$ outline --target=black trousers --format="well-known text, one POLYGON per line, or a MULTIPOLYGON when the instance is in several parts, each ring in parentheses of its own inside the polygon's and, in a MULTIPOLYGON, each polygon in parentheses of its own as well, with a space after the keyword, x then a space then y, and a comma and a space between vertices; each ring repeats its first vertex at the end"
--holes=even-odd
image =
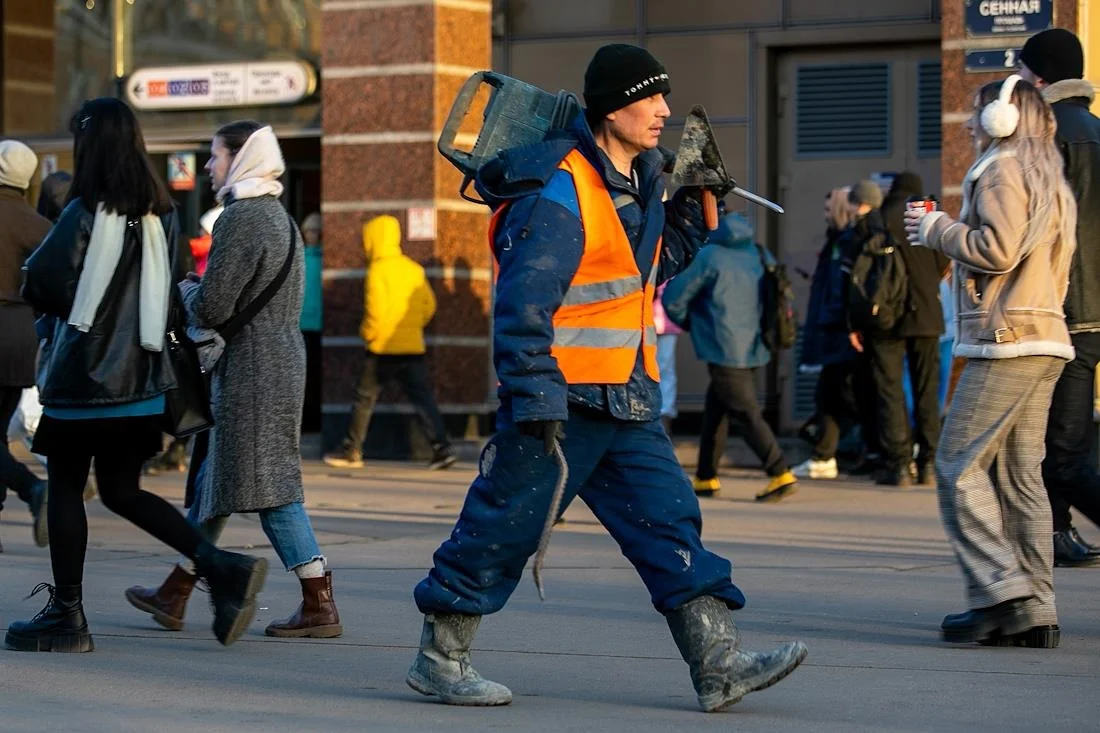
POLYGON ((788 466, 772 430, 764 419, 757 400, 755 375, 758 369, 743 369, 709 364, 710 380, 706 396, 699 448, 697 478, 705 480, 715 478, 725 448, 727 435, 730 426, 741 436, 760 459, 768 476, 778 476, 788 470, 788 466))
POLYGON ((1077 357, 1066 365, 1056 386, 1050 409, 1046 438, 1046 457, 1043 464, 1043 475, 1053 512, 1053 527, 1055 531, 1064 531, 1071 526, 1070 506, 1074 507, 1100 527, 1100 477, 1095 466, 1089 460, 1094 436, 1093 407, 1095 373, 1100 359, 1100 333, 1083 333, 1071 335, 1077 357))
POLYGON ((818 438, 813 450, 813 457, 817 460, 835 459, 840 438, 855 425, 860 425, 868 453, 879 453, 876 410, 878 401, 874 392, 869 359, 862 356, 852 361, 824 366, 821 371, 815 393, 815 403, 818 432, 818 438))
POLYGON ((346 448, 361 450, 366 437, 375 404, 384 386, 392 381, 397 381, 414 408, 418 424, 435 449, 449 445, 443 420, 437 406, 429 383, 423 355, 379 355, 368 352, 358 388, 357 395, 345 444, 346 448))
POLYGON ((914 440, 919 448, 918 463, 930 466, 934 459, 941 428, 938 394, 940 377, 938 336, 902 339, 869 339, 868 343, 875 389, 878 401, 877 409, 879 438, 887 465, 892 469, 900 471, 906 468, 912 459, 912 447, 914 440), (909 372, 913 389, 915 433, 911 435, 903 388, 903 376, 906 356, 909 363, 909 372))
POLYGON ((15 459, 10 452, 7 440, 7 432, 8 426, 19 404, 23 391, 21 387, 0 387, 0 438, 0 512, 3 508, 8 489, 14 491, 19 498, 29 503, 34 486, 38 479, 25 465, 15 459))

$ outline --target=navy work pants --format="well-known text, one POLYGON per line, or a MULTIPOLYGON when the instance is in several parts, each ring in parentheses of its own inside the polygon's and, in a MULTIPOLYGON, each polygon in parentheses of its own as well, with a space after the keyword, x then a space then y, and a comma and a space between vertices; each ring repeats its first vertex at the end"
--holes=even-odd
MULTIPOLYGON (((579 410, 571 412, 562 445, 570 470, 562 508, 579 495, 619 544, 624 556, 635 566, 658 612, 666 613, 703 594, 718 597, 734 609, 744 606, 744 594, 731 582, 731 563, 701 546, 701 513, 688 478, 675 457, 671 442, 658 422, 626 422, 579 410)), ((482 451, 479 474, 471 486, 452 535, 434 554, 434 567, 415 590, 415 600, 422 613, 490 614, 502 608, 520 581, 527 559, 536 551, 558 477, 557 460, 545 452, 542 441, 520 434, 504 416, 497 422, 501 428, 482 451)))

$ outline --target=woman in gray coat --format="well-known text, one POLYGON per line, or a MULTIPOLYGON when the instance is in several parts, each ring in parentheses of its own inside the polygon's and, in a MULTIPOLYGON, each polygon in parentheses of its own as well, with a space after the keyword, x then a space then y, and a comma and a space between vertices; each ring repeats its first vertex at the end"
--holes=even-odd
MULTIPOLYGON (((289 620, 271 623, 265 631, 269 636, 330 638, 343 633, 332 595, 332 581, 305 510, 300 460, 300 432, 306 368, 305 346, 298 326, 304 291, 304 256, 301 236, 280 202, 283 186, 278 180, 285 168, 279 144, 271 128, 249 120, 226 125, 215 134, 208 169, 217 198, 225 207, 213 230, 213 242, 206 272, 181 285, 193 327, 217 330, 246 308, 277 278, 289 256, 290 266, 286 279, 268 303, 228 342, 213 371, 212 398, 215 425, 189 518, 214 542, 232 513, 258 512, 264 530, 287 570, 297 573, 303 590, 303 604, 289 620)), ((176 567, 159 589, 131 588, 125 593, 129 601, 169 629, 181 629, 186 603, 196 580, 186 562, 176 567)))

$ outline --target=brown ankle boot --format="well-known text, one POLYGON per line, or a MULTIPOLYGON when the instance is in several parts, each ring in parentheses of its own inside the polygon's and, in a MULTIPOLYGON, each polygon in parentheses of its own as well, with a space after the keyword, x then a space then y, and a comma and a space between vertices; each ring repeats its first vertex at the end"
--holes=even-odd
POLYGON ((340 636, 342 632, 339 615, 334 603, 331 571, 326 571, 324 577, 314 578, 300 578, 303 596, 302 604, 293 616, 286 620, 272 622, 265 630, 265 635, 277 637, 294 637, 331 638, 340 636))
POLYGON ((196 583, 196 577, 176 565, 168 577, 159 588, 153 589, 135 586, 125 590, 125 597, 135 607, 153 615, 154 620, 163 627, 170 630, 177 631, 183 629, 183 620, 188 600, 196 583))

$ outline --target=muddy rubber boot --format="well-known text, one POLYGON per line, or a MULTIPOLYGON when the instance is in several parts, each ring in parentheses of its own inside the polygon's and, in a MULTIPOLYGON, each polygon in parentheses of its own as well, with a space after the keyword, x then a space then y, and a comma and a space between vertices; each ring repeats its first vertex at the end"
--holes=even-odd
POLYGON ((253 619, 256 609, 255 597, 262 589, 267 573, 267 560, 220 550, 208 543, 203 543, 198 549, 195 560, 198 575, 206 580, 210 588, 211 605, 214 612, 213 632, 221 644, 227 647, 239 639, 253 619))
POLYGON ((439 697, 442 702, 454 705, 477 706, 493 706, 510 704, 512 697, 511 692, 507 687, 485 679, 472 667, 469 650, 480 622, 481 616, 458 614, 430 614, 425 616, 419 652, 405 680, 410 687, 425 695, 439 697))
POLYGON ((196 576, 175 565, 170 574, 159 588, 131 587, 125 591, 125 597, 133 606, 152 615, 154 620, 164 628, 175 631, 182 630, 187 603, 197 580, 196 576))
POLYGON ((82 585, 55 586, 42 582, 32 592, 28 598, 44 590, 49 590, 50 599, 44 609, 28 622, 11 622, 5 638, 6 647, 18 651, 78 653, 94 651, 94 644, 88 629, 87 622, 82 606, 82 585))
POLYGON ((327 571, 323 577, 313 578, 300 578, 303 600, 297 611, 288 620, 271 622, 264 631, 267 636, 287 638, 332 638, 339 637, 343 630, 333 596, 331 571, 327 571))
POLYGON ((748 652, 740 648, 741 639, 729 609, 723 601, 710 596, 702 596, 667 614, 667 623, 684 660, 688 664, 700 707, 706 712, 720 711, 738 702, 745 694, 767 688, 789 675, 806 657, 808 650, 802 642, 789 642, 767 653, 748 652))

